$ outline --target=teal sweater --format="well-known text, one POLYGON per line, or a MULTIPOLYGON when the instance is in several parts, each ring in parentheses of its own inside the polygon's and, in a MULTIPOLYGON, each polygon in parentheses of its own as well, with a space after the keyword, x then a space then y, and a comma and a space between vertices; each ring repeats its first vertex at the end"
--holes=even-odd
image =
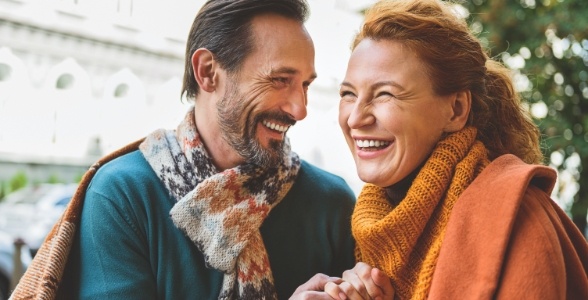
MULTIPOLYGON (((174 226, 168 213, 176 201, 169 194, 140 152, 136 151, 111 161, 99 169, 88 188, 83 207, 80 228, 75 239, 64 276, 68 291, 59 291, 66 294, 66 299, 217 299, 221 287, 223 274, 216 270, 207 268, 201 253, 188 237, 174 226)), ((303 161, 297 180, 285 198, 271 212, 260 229, 269 257, 279 299, 288 299, 297 287, 317 273, 339 276, 354 265, 354 244, 350 231, 350 218, 355 200, 353 193, 342 179, 317 168, 303 161)))

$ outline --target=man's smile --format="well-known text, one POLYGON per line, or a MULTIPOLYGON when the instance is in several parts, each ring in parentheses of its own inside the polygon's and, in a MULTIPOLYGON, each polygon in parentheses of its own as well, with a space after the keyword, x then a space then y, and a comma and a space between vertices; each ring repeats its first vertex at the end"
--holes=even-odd
POLYGON ((262 121, 262 122, 264 126, 272 130, 278 131, 279 132, 284 133, 292 126, 290 125, 282 125, 272 122, 271 122, 267 120, 262 121))

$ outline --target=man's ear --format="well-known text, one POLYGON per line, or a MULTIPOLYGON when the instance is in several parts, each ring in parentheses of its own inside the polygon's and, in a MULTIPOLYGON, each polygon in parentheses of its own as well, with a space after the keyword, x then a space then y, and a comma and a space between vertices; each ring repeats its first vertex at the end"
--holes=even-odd
POLYGON ((193 54, 191 58, 193 73, 196 81, 201 89, 207 92, 213 92, 216 88, 218 84, 218 78, 216 72, 217 64, 212 53, 208 49, 204 48, 198 48, 193 54))
POLYGON ((451 109, 452 115, 446 127, 446 132, 455 132, 460 130, 466 126, 469 116, 471 108, 471 93, 469 90, 465 90, 455 93, 450 100, 451 105, 451 109))

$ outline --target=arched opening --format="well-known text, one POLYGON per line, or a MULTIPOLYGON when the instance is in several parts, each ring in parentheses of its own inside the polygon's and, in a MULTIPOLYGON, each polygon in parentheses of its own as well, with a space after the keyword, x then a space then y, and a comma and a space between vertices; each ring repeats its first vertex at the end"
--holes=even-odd
POLYGON ((56 82, 56 86, 55 87, 60 90, 65 90, 73 88, 75 84, 75 78, 72 74, 66 73, 59 76, 56 82))
POLYGON ((9 81, 12 75, 12 67, 9 65, 4 63, 0 63, 0 82, 3 81, 9 81))
POLYGON ((130 88, 128 84, 124 83, 120 83, 115 88, 113 96, 116 98, 123 98, 127 97, 130 93, 129 92, 130 88))

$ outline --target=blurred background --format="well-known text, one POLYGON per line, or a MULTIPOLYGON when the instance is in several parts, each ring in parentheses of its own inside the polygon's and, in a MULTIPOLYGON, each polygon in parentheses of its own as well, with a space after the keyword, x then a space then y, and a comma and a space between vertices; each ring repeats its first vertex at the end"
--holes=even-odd
MULTIPOLYGON (((82 174, 98 158, 159 128, 174 128, 190 106, 180 96, 185 40, 193 18, 204 1, 170 0, 0 0, 0 300, 6 297, 13 275, 22 271, 65 206, 82 174), (12 263, 16 255, 23 265, 12 263)), ((505 63, 512 70, 516 85, 524 100, 523 107, 530 112, 542 131, 545 163, 559 170, 559 180, 552 196, 584 233, 588 208, 588 11, 588 0, 468 0, 455 5, 457 13, 464 17, 487 48, 491 56, 505 63)), ((309 0, 311 15, 306 25, 315 43, 318 78, 310 87, 307 119, 293 127, 289 133, 293 148, 302 158, 344 178, 357 194, 363 184, 356 176, 354 165, 337 123, 338 89, 345 72, 350 44, 362 21, 363 12, 374 0, 309 0)))

